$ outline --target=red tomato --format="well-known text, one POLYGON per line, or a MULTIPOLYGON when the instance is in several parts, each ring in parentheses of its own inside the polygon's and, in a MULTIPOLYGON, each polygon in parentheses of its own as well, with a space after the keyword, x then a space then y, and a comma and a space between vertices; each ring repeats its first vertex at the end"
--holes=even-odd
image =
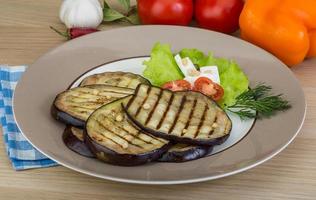
POLYGON ((196 91, 200 92, 206 95, 211 97, 212 99, 216 101, 220 100, 223 96, 224 95, 224 91, 222 87, 218 84, 213 82, 213 81, 205 77, 199 77, 194 83, 194 85, 193 90, 196 91))
POLYGON ((177 81, 172 81, 165 83, 162 87, 163 89, 167 89, 173 91, 182 91, 191 90, 191 85, 188 81, 184 80, 175 80, 177 81))
POLYGON ((187 25, 191 22, 193 14, 193 0, 138 0, 137 3, 138 8, 138 12, 140 19, 143 24, 157 24, 178 25, 187 25))
POLYGON ((239 17, 241 12, 243 8, 244 2, 243 0, 195 0, 195 18, 197 23, 200 27, 208 29, 225 33, 233 33, 239 29, 239 17))

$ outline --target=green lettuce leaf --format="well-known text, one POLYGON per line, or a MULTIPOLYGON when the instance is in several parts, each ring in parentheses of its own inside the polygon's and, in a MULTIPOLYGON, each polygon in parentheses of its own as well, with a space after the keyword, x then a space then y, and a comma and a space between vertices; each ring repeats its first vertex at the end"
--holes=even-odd
POLYGON ((210 52, 207 56, 202 52, 196 49, 183 49, 180 53, 180 57, 189 57, 196 66, 198 68, 205 66, 210 66, 215 65, 218 67, 221 84, 224 90, 224 95, 222 99, 219 103, 221 107, 224 107, 232 105, 236 102, 236 97, 248 90, 249 85, 249 81, 247 77, 236 62, 227 59, 221 58, 215 58, 210 52))
POLYGON ((150 80, 152 84, 156 86, 160 86, 167 82, 175 80, 179 80, 184 78, 182 77, 184 77, 176 63, 176 62, 172 53, 169 45, 165 44, 156 43, 153 48, 151 53, 151 57, 149 61, 146 61, 143 63, 146 67, 143 73, 144 77, 150 80))
POLYGON ((204 53, 196 49, 182 49, 179 53, 180 57, 182 58, 189 57, 194 65, 195 65, 198 70, 200 67, 201 66, 205 66, 205 59, 206 61, 207 57, 205 57, 204 53))

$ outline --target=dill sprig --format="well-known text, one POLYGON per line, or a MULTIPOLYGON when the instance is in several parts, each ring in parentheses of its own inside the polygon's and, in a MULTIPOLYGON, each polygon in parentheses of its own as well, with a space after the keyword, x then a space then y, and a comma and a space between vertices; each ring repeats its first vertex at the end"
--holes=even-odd
POLYGON ((271 94, 272 87, 262 84, 260 84, 255 87, 243 93, 236 98, 236 103, 233 105, 226 108, 227 110, 236 114, 242 119, 251 118, 256 118, 269 117, 275 114, 276 112, 285 110, 291 107, 287 100, 283 99, 282 94, 275 95, 271 94))

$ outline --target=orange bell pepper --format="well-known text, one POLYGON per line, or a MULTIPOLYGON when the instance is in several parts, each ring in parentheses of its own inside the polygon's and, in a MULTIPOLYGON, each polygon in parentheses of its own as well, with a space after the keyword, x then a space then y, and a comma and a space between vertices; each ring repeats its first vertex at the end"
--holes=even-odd
POLYGON ((244 8, 240 16, 239 20, 241 32, 241 37, 246 40, 265 49, 273 54, 289 66, 295 65, 303 61, 307 57, 316 57, 316 0, 246 0, 244 8))

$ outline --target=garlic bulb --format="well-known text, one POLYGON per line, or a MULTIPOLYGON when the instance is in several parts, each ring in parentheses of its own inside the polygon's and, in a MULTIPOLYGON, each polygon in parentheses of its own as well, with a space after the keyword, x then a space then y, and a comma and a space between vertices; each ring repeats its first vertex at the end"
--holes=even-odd
POLYGON ((102 22, 103 18, 103 13, 101 5, 99 1, 97 0, 64 0, 61 6, 60 11, 60 19, 67 27, 68 28, 96 28, 102 22))

